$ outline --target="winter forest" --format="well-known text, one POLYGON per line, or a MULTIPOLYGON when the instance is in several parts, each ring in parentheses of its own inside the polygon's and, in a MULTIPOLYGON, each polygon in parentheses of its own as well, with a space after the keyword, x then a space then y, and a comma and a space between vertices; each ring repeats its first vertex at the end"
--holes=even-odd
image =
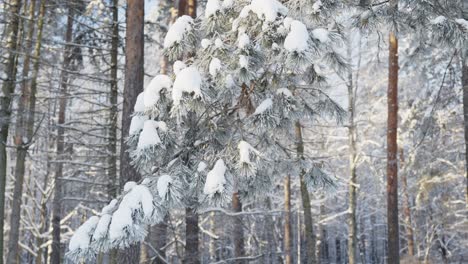
POLYGON ((39 264, 126 264, 279 263, 332 264, 427 264, 468 263, 468 0, 0 0, 0 229, 0 264, 32 263, 39 264))

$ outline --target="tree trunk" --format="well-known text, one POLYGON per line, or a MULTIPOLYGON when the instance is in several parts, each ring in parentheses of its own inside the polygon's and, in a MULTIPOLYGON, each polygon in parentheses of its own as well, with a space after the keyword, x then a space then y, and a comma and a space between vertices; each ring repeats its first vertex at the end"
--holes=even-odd
MULTIPOLYGON (((348 90, 348 106, 349 122, 348 129, 349 151, 349 166, 350 172, 349 187, 349 203, 348 226, 348 260, 349 264, 353 264, 357 263, 357 258, 356 254, 357 250, 357 224, 356 217, 357 195, 357 183, 356 164, 357 160, 356 145, 356 130, 354 117, 355 115, 355 99, 353 85, 353 81, 352 70, 350 70, 348 76, 348 82, 347 86, 348 90)), ((348 45, 348 55, 351 60, 351 41, 348 45)))
MULTIPOLYGON (((39 68, 43 23, 43 19, 45 11, 45 0, 41 0, 39 14, 37 22, 38 24, 36 43, 33 55, 34 60, 33 69, 33 73, 29 88, 26 80, 22 84, 22 92, 19 105, 16 132, 15 142, 17 146, 17 157, 15 171, 15 183, 12 202, 10 227, 9 246, 7 263, 13 263, 18 253, 18 246, 22 196, 23 190, 23 185, 25 169, 25 162, 29 146, 33 139, 36 101, 37 81, 39 68), (27 123, 23 123, 27 116, 27 123), (22 142, 25 137, 27 142, 22 142)), ((34 23, 35 0, 30 3, 29 30, 27 38, 27 54, 29 54, 32 47, 32 38, 34 31, 35 21, 34 23)), ((26 55, 23 71, 23 78, 27 80, 29 74, 30 55, 26 55)))
POLYGON ((465 149, 465 169, 466 187, 466 191, 465 196, 467 207, 468 205, 468 55, 466 55, 465 58, 462 58, 463 63, 462 64, 462 76, 463 96, 463 100, 464 122, 464 129, 465 149))
MULTIPOLYGON (((394 264, 399 264, 399 233, 398 210, 398 174, 397 153, 398 149, 397 142, 398 110, 398 40, 395 32, 391 30, 389 37, 389 61, 388 106, 388 113, 387 144, 387 212, 388 244, 388 262, 394 264)), ((389 4, 395 13, 398 7, 396 0, 391 0, 389 4)))
MULTIPOLYGON (((402 172, 401 177, 402 189, 403 199, 402 203, 403 209, 404 219, 406 227, 406 235, 408 250, 408 256, 414 256, 415 254, 414 231, 413 231, 411 214, 409 196, 408 189, 406 170, 402 172)), ((404 154, 403 149, 400 149, 400 166, 404 168, 404 154)))
MULTIPOLYGON (((301 196, 304 213, 305 236, 306 252, 306 258, 308 264, 312 264, 317 263, 316 250, 316 241, 314 232, 309 193, 304 179, 304 172, 300 172, 300 182, 301 196)), ((296 147, 297 154, 299 159, 304 159, 304 146, 302 134, 302 128, 300 122, 296 121, 295 125, 296 147)))
POLYGON ((186 232, 185 230, 186 236, 185 253, 184 264, 198 264, 202 262, 200 262, 199 241, 199 237, 198 214, 194 209, 190 208, 186 208, 186 214, 185 218, 186 224, 186 232))
POLYGON ((292 264, 292 243, 291 220, 291 206, 290 181, 290 177, 291 176, 287 175, 284 180, 284 198, 285 208, 284 231, 284 255, 285 263, 288 264, 292 264))
MULTIPOLYGON (((244 236, 243 231, 242 216, 238 215, 240 216, 235 216, 232 218, 233 222, 233 235, 235 258, 243 257, 245 256, 244 245, 244 236)), ((238 212, 242 212, 242 205, 239 196, 239 192, 234 192, 232 198, 232 204, 233 212, 238 213, 238 212)), ((241 263, 245 263, 245 261, 238 260, 236 263, 241 264, 241 263)))
MULTIPOLYGON (((124 85, 122 123, 120 163, 120 184, 121 189, 127 181, 138 181, 142 178, 131 164, 131 160, 126 146, 125 139, 129 132, 132 111, 138 94, 143 91, 144 81, 144 1, 127 0, 126 23, 127 26, 126 31, 125 68, 125 83, 124 85)), ((126 249, 119 252, 118 262, 123 264, 128 263, 138 263, 140 258, 140 244, 135 244, 126 249)))
MULTIPOLYGON (((65 159, 64 155, 65 153, 65 141, 64 143, 65 130, 64 126, 65 122, 68 93, 68 82, 69 80, 68 71, 70 67, 72 54, 72 45, 66 44, 64 50, 63 69, 61 74, 60 87, 59 110, 57 127, 57 135, 56 158, 61 161, 65 159)), ((55 186, 55 190, 52 208, 53 213, 52 224, 53 229, 52 234, 53 239, 52 243, 51 264, 59 264, 61 261, 61 246, 60 242, 61 234, 60 226, 61 216, 62 181, 63 173, 63 162, 57 162, 54 176, 55 186)), ((74 18, 74 11, 75 7, 69 2, 65 42, 70 43, 72 42, 74 18)))
MULTIPOLYGON (((16 78, 16 59, 17 42, 19 27, 21 0, 11 0, 9 4, 8 16, 6 34, 8 35, 4 53, 5 69, 5 74, 6 78, 3 83, 2 88, 2 95, 0 98, 0 219, 5 219, 5 192, 7 173, 7 155, 6 146, 8 139, 9 127, 10 123, 12 94, 14 93, 16 78)), ((3 246, 4 221, 0 221, 0 248, 0 264, 3 264, 3 246)))

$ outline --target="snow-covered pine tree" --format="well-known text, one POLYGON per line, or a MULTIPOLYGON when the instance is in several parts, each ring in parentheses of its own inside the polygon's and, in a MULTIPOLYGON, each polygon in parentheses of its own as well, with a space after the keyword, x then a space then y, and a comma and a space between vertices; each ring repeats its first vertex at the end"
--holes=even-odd
MULTIPOLYGON (((83 258, 94 258, 97 252, 127 247, 144 239, 147 226, 161 222, 167 210, 190 206, 198 210, 215 206, 225 206, 230 200, 234 188, 239 191, 241 200, 247 200, 269 193, 275 178, 286 174, 295 175, 303 171, 310 177, 309 183, 322 181, 316 177, 326 177, 310 160, 294 158, 292 147, 294 143, 294 124, 297 119, 312 120, 324 115, 340 119, 344 112, 323 90, 326 86, 325 79, 316 69, 332 68, 342 72, 347 65, 337 50, 342 42, 340 34, 333 27, 325 29, 323 20, 313 19, 301 22, 301 1, 289 1, 287 7, 276 0, 233 1, 208 0, 204 15, 196 19, 186 16, 180 17, 170 28, 164 41, 164 52, 173 63, 173 76, 157 75, 139 96, 135 105, 133 118, 128 137, 133 164, 145 178, 140 182, 127 182, 122 195, 103 209, 101 215, 92 217, 77 230, 70 242, 68 257, 76 261, 83 258)), ((331 1, 316 1, 313 7, 316 17, 322 12, 326 13, 331 1)))

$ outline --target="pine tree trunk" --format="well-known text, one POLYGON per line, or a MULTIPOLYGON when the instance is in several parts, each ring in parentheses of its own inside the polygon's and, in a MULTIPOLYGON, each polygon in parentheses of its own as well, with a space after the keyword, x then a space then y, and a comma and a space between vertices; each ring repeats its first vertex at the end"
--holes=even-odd
POLYGON ((464 129, 465 149, 465 169, 466 187, 466 191, 465 196, 467 207, 468 205, 468 55, 466 55, 465 58, 462 58, 463 61, 462 66, 462 76, 463 96, 463 100, 464 122, 464 129))
MULTIPOLYGON (((395 32, 391 30, 389 37, 389 61, 388 106, 388 111, 387 146, 387 212, 388 244, 388 262, 394 264, 399 264, 399 233, 398 210, 398 174, 397 153, 398 149, 397 142, 398 110, 398 40, 395 32)), ((396 0, 391 0, 390 5, 395 13, 398 7, 396 0)))
MULTIPOLYGON (((41 3, 37 22, 38 24, 36 43, 33 54, 34 61, 33 68, 33 73, 29 87, 26 80, 22 84, 22 92, 19 105, 16 132, 15 142, 17 146, 17 157, 15 171, 15 183, 12 202, 10 227, 9 246, 7 263, 13 263, 18 253, 19 228, 20 226, 21 206, 25 168, 25 162, 30 142, 33 140, 36 101, 37 81, 39 68, 43 23, 43 19, 45 11, 45 0, 42 0, 41 3), (23 138, 26 138, 26 142, 23 142, 23 138), (24 122, 27 116, 27 123, 24 122)), ((29 30, 27 38, 27 53, 29 54, 32 47, 32 39, 35 23, 34 19, 35 5, 35 0, 30 3, 29 30)), ((30 56, 28 55, 24 60, 23 79, 27 80, 29 72, 30 56)))
MULTIPOLYGON (((131 164, 131 162, 125 141, 126 137, 129 133, 132 111, 138 94, 143 91, 144 81, 144 1, 139 1, 131 0, 127 1, 126 22, 125 75, 125 80, 123 96, 122 131, 121 136, 120 171, 120 184, 121 189, 127 181, 138 181, 142 178, 136 170, 131 164)), ((138 263, 140 258, 140 244, 135 244, 124 250, 119 250, 118 263, 138 263)))
MULTIPOLYGON (((349 151, 349 166, 350 170, 349 189, 349 203, 348 226, 348 260, 349 264, 357 264, 357 259, 356 253, 357 251, 357 224, 356 217, 357 195, 357 183, 356 164, 357 160, 356 149, 356 131, 354 118, 355 114, 355 103, 352 72, 350 69, 348 76, 348 82, 347 86, 348 90, 348 106, 349 122, 348 129, 349 151)), ((348 55, 351 59, 351 42, 348 45, 348 55)))
MULTIPOLYGON (((64 125, 65 123, 68 93, 68 82, 69 80, 68 71, 70 67, 72 54, 72 46, 68 44, 65 47, 63 57, 64 57, 60 82, 59 109, 57 128, 57 142, 56 151, 57 155, 56 158, 61 161, 65 159, 64 155, 65 153, 65 141, 64 143, 65 130, 64 125)), ((57 162, 54 176, 55 188, 52 209, 53 216, 52 221, 52 243, 51 264, 57 264, 61 263, 61 246, 60 242, 61 234, 60 226, 61 216, 61 210, 62 188, 63 166, 63 162, 57 162)), ((68 3, 68 14, 65 41, 67 44, 72 42, 74 18, 74 10, 75 8, 72 3, 68 3)))
POLYGON ((291 220, 291 206, 290 181, 290 177, 291 176, 287 175, 284 180, 284 199, 285 207, 284 230, 284 259, 286 264, 292 264, 292 243, 291 220))
MULTIPOLYGON (((404 219, 406 226, 406 235, 408 251, 408 256, 414 256, 415 254, 414 231, 413 231, 411 214, 409 196, 408 189, 407 176, 404 170, 401 175, 402 190, 403 198, 402 202, 404 219)), ((400 162, 401 162, 400 166, 403 167, 404 165, 404 156, 403 149, 400 148, 400 162)))
MULTIPOLYGON (((233 224, 233 235, 235 258, 243 257, 245 256, 244 245, 244 238, 242 221, 242 217, 240 216, 235 216, 232 218, 233 224)), ((232 198, 232 204, 233 212, 238 213, 238 212, 242 212, 242 205, 239 196, 239 192, 234 192, 232 198)), ((245 261, 244 261, 239 260, 234 263, 242 264, 240 263, 245 263, 245 261)))
POLYGON ((199 221, 197 212, 191 208, 186 208, 186 214, 185 218, 186 224, 186 236, 185 253, 184 264, 198 264, 202 262, 200 262, 199 241, 199 228, 198 223, 199 221))
MULTIPOLYGON (((5 46, 4 58, 5 64, 5 69, 4 69, 6 78, 3 82, 2 89, 2 95, 0 98, 0 219, 5 219, 5 192, 7 173, 7 155, 6 146, 8 139, 9 127, 10 123, 12 94, 14 93, 16 78, 16 59, 17 41, 19 30, 21 0, 11 0, 9 4, 8 16, 6 33, 7 35, 7 42, 5 46)), ((3 254, 4 242, 3 235, 0 235, 0 264, 3 264, 3 254)), ((0 221, 0 234, 4 234, 4 221, 0 221)))
MULTIPOLYGON (((306 250, 306 258, 308 264, 313 264, 317 263, 316 250, 316 242, 314 230, 313 226, 313 222, 311 210, 310 199, 309 193, 305 182, 303 172, 300 172, 300 180, 301 198, 304 211, 305 238, 306 250)), ((295 125, 296 147, 297 154, 299 159, 303 159, 304 151, 304 146, 302 134, 302 128, 300 122, 296 121, 295 125)))

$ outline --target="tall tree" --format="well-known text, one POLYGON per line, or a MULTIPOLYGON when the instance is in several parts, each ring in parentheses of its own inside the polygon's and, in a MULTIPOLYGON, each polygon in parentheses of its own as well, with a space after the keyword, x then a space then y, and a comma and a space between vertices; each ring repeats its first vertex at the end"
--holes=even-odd
POLYGON ((388 87, 387 101, 388 105, 387 134, 387 209, 388 263, 399 264, 399 232, 398 209, 398 148, 397 139, 398 117, 398 73, 399 69, 398 60, 398 43, 396 23, 398 8, 398 0, 390 0, 390 9, 393 19, 393 24, 390 30, 389 37, 389 64, 388 87))
MULTIPOLYGON (((292 255, 292 251, 293 241, 291 225, 292 225, 291 220, 291 181, 290 176, 288 173, 284 180, 284 202, 285 206, 284 211, 285 209, 284 222, 284 258, 286 264, 293 264, 292 255)), ((307 233, 306 231, 306 235, 308 235, 307 233)))
MULTIPOLYGON (((7 173, 7 155, 6 146, 8 142, 8 137, 11 113, 11 106, 12 96, 14 92, 16 80, 16 71, 17 47, 19 31, 21 0, 13 0, 8 3, 8 12, 7 25, 5 33, 7 38, 6 49, 4 57, 6 79, 3 80, 2 91, 0 98, 0 219, 5 219, 5 192, 7 173)), ((3 264, 3 252, 4 244, 3 235, 0 235, 0 264, 3 264)), ((4 221, 0 221, 0 234, 4 233, 4 221)))
POLYGON ((65 159, 65 128, 67 104, 68 99, 69 71, 71 69, 73 54, 73 45, 71 44, 73 40, 73 31, 75 11, 74 1, 72 1, 67 3, 68 9, 66 30, 65 33, 65 43, 63 55, 62 69, 60 79, 59 104, 57 127, 56 152, 56 159, 60 161, 56 163, 54 178, 55 186, 52 208, 52 241, 51 264, 57 264, 61 263, 61 237, 62 189, 63 167, 63 162, 65 159))
POLYGON ((40 60, 43 28, 46 0, 41 0, 37 20, 35 20, 35 12, 36 0, 30 2, 29 19, 29 30, 26 41, 27 49, 26 56, 23 67, 23 78, 21 95, 18 110, 15 140, 17 148, 17 155, 15 171, 15 181, 11 211, 9 245, 8 250, 7 263, 14 263, 18 254, 18 248, 19 232, 24 178, 26 157, 30 146, 33 140, 35 115, 36 109, 36 97, 40 60), (31 58, 30 51, 33 45, 32 39, 36 22, 37 24, 36 43, 32 52, 33 66, 31 78, 29 82, 29 66, 31 58))
MULTIPOLYGON (((123 97, 122 128, 122 135, 128 135, 130 127, 132 110, 137 98, 138 94, 143 91, 144 83, 144 1, 131 0, 127 0, 126 19, 125 79, 123 97)), ((122 188, 127 181, 138 181, 141 177, 140 175, 131 164, 127 146, 125 142, 125 136, 121 136, 121 142, 120 165, 120 185, 122 188)), ((139 261, 140 248, 139 244, 135 244, 126 249, 121 251, 118 259, 119 263, 135 263, 139 261)))

